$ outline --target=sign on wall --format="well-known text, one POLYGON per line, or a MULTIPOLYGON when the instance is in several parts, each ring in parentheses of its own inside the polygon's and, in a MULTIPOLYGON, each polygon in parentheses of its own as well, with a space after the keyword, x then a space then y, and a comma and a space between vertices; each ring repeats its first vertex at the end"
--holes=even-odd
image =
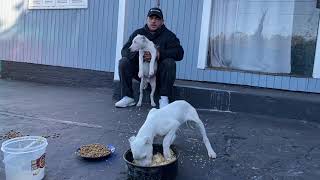
POLYGON ((28 4, 28 8, 31 9, 65 9, 82 8, 87 8, 88 6, 88 0, 29 0, 28 4))

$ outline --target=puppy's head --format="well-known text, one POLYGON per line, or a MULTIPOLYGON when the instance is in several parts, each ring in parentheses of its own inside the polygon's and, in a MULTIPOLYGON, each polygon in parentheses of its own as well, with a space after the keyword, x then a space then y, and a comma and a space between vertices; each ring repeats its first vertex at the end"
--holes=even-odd
POLYGON ((137 51, 140 49, 142 49, 146 46, 147 40, 145 36, 138 34, 133 40, 131 46, 129 48, 132 52, 137 51))
POLYGON ((153 150, 152 142, 150 137, 137 138, 134 136, 133 136, 129 139, 130 145, 130 147, 132 152, 133 158, 136 164, 142 166, 150 166, 152 162, 153 150))

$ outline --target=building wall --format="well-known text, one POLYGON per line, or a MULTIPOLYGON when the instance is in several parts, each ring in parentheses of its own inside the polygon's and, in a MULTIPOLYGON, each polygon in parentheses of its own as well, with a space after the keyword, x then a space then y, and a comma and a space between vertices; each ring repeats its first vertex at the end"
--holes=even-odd
MULTIPOLYGON (((68 67, 105 71, 110 72, 114 71, 117 29, 118 7, 119 1, 111 0, 89 0, 89 9, 57 10, 26 10, 27 1, 23 0, 0 0, 0 60, 5 60, 68 67)), ((161 0, 161 7, 163 10, 167 27, 177 34, 185 51, 185 56, 183 60, 177 63, 177 79, 213 82, 280 89, 297 91, 314 92, 320 93, 320 80, 311 78, 303 78, 284 76, 278 76, 255 73, 206 69, 202 70, 197 68, 201 18, 202 12, 203 0, 161 0)), ((127 10, 125 34, 125 40, 136 29, 143 26, 146 21, 146 16, 148 9, 156 5, 156 0, 127 0, 127 10)))
POLYGON ((112 0, 89 0, 88 9, 54 10, 27 10, 27 5, 28 1, 22 0, 0 0, 0 60, 5 60, 57 66, 80 68, 112 72, 114 69, 118 8, 118 1, 112 0))
MULTIPOLYGON (((314 92, 320 93, 320 79, 294 77, 269 75, 256 73, 207 69, 203 70, 197 68, 200 33, 200 29, 202 13, 203 0, 161 0, 161 6, 160 6, 164 13, 165 23, 168 28, 174 32, 175 32, 185 50, 185 56, 183 60, 177 63, 177 79, 224 83, 240 85, 245 85, 257 87, 264 87, 278 89, 297 91, 314 92)), ((136 29, 143 26, 146 21, 146 15, 149 8, 156 5, 156 1, 144 0, 138 0, 132 1, 128 0, 127 15, 127 24, 125 34, 125 39, 128 39, 129 35, 136 29)))

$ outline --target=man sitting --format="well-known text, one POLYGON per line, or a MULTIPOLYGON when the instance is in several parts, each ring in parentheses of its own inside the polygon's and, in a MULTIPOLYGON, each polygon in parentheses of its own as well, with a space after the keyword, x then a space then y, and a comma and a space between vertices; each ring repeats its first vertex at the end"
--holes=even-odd
MULTIPOLYGON (((127 107, 135 105, 135 102, 133 98, 132 82, 132 78, 139 80, 138 75, 139 68, 138 57, 139 52, 131 52, 129 48, 132 43, 133 38, 138 34, 144 35, 156 45, 157 49, 157 54, 158 68, 156 76, 157 78, 157 83, 156 85, 160 95, 159 106, 161 108, 169 104, 169 97, 172 93, 173 84, 176 78, 176 62, 174 61, 179 61, 183 59, 184 51, 181 45, 179 40, 174 33, 167 29, 164 23, 163 14, 160 8, 151 8, 148 13, 147 18, 147 24, 142 28, 138 29, 132 33, 128 40, 122 49, 121 54, 122 58, 119 62, 119 73, 120 79, 121 93, 122 99, 114 104, 117 107, 127 107)), ((151 61, 151 55, 149 51, 144 54, 144 61, 151 61)))

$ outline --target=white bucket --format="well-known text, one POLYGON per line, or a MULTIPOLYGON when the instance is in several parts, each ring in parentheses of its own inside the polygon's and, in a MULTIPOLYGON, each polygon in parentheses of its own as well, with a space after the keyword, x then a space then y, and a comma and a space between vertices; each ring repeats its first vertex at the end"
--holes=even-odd
POLYGON ((48 144, 46 138, 39 136, 27 136, 21 137, 11 139, 4 142, 3 141, 1 149, 4 154, 4 159, 3 161, 5 165, 6 180, 40 180, 44 178, 45 172, 45 156, 46 148, 48 144))

